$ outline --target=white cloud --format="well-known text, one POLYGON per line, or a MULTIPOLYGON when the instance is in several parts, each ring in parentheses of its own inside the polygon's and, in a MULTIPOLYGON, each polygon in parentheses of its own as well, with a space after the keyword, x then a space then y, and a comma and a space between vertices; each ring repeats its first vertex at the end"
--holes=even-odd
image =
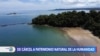
POLYGON ((16 10, 25 9, 25 10, 28 10, 28 9, 34 9, 37 10, 38 9, 39 10, 39 9, 73 8, 73 7, 98 7, 98 4, 100 4, 100 0, 38 0, 38 2, 36 3, 37 0, 28 0, 29 2, 24 2, 20 0, 0 0, 0 9, 5 10, 6 9, 6 10, 10 10, 10 9, 16 9, 16 10), (39 2, 39 3, 38 3, 39 2))

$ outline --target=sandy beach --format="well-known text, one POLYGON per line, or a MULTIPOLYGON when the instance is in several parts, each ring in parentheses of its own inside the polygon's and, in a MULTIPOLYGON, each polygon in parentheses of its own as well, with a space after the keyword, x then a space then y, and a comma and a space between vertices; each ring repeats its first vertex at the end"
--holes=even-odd
POLYGON ((78 28, 60 28, 64 31, 64 35, 67 36, 67 35, 70 36, 74 41, 75 39, 75 43, 76 41, 78 45, 81 46, 96 46, 97 48, 97 52, 95 53, 87 53, 89 54, 85 53, 81 56, 100 56, 100 39, 92 34, 90 31, 82 29, 83 28, 76 27, 78 28))

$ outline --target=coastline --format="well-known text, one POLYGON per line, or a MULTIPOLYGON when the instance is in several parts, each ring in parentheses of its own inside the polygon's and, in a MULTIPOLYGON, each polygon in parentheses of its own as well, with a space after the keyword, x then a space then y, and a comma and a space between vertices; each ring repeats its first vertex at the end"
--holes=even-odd
MULTIPOLYGON (((79 53, 78 51, 78 56, 100 56, 100 41, 99 37, 95 36, 91 33, 91 31, 83 29, 84 28, 78 27, 69 27, 71 28, 67 27, 54 27, 56 28, 60 30, 61 30, 61 32, 65 35, 63 36, 68 37, 68 35, 72 42, 73 41, 75 45, 76 46, 96 46, 97 48, 97 52, 95 53, 79 53)), ((46 25, 47 24, 41 26, 53 27, 54 26, 46 25)), ((74 45, 73 44, 73 46, 74 46, 74 45)))
POLYGON ((64 33, 65 36, 68 36, 66 35, 70 36, 70 38, 74 40, 79 46, 97 46, 97 53, 88 53, 87 55, 85 52, 83 56, 100 56, 100 39, 92 34, 89 30, 85 30, 79 27, 73 28, 68 28, 64 27, 66 28, 60 28, 64 33))

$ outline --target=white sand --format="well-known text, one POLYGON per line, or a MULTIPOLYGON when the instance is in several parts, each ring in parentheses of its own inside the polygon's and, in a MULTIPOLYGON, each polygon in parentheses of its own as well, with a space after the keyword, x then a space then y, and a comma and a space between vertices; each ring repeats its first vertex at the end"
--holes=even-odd
MULTIPOLYGON (((83 28, 77 28, 79 27, 75 28, 63 28, 61 29, 65 32, 65 36, 68 35, 80 45, 78 46, 97 46, 97 53, 90 53, 90 56, 100 56, 100 39, 92 34, 90 31, 82 29, 83 28)), ((88 55, 83 55, 86 56, 88 55)))

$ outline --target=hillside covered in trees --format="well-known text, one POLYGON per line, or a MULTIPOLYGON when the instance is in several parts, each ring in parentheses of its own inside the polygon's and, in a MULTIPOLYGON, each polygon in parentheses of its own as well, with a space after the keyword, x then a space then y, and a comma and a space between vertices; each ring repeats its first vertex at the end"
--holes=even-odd
POLYGON ((44 24, 56 27, 82 27, 82 28, 90 30, 95 36, 99 36, 100 38, 100 11, 96 12, 98 11, 92 10, 88 13, 84 12, 85 11, 78 12, 74 11, 70 12, 66 12, 60 13, 56 15, 55 14, 45 15, 41 15, 33 19, 32 20, 32 24, 42 25, 46 25, 44 24))

